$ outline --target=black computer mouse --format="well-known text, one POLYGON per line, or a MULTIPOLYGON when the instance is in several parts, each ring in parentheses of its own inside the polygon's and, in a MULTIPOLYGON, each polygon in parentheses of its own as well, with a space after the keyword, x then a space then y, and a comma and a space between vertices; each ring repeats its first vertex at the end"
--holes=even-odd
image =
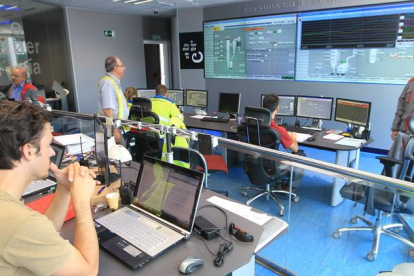
POLYGON ((315 141, 315 138, 311 136, 312 137, 310 137, 306 140, 310 142, 315 141))
POLYGON ((184 274, 191 274, 202 266, 203 266, 204 262, 203 260, 197 257, 193 256, 190 256, 183 260, 179 266, 179 271, 184 274))

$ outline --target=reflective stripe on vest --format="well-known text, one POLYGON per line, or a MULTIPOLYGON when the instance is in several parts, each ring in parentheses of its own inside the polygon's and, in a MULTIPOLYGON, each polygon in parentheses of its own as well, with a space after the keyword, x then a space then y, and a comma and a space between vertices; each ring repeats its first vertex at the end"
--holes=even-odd
POLYGON ((124 105, 123 100, 122 93, 119 88, 115 81, 110 77, 109 76, 105 76, 99 81, 98 86, 98 90, 99 88, 99 83, 104 80, 110 80, 112 83, 114 87, 115 91, 117 95, 118 103, 118 118, 123 119, 125 114, 124 109, 124 105))

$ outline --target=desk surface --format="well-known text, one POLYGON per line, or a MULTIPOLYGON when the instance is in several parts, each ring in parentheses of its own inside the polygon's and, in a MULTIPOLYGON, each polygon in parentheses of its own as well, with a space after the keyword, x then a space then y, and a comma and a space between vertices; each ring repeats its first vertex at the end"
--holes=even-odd
MULTIPOLYGON (((279 219, 274 217, 263 226, 261 226, 231 212, 226 211, 228 218, 228 223, 233 222, 250 233, 255 237, 255 241, 251 243, 245 243, 238 241, 228 234, 227 230, 222 230, 221 235, 234 243, 234 247, 232 251, 225 256, 225 261, 223 267, 214 267, 213 262, 215 257, 210 254, 202 241, 195 237, 191 237, 188 241, 183 242, 144 266, 137 270, 132 270, 116 259, 109 253, 100 248, 100 264, 99 275, 133 275, 137 274, 142 275, 181 275, 178 271, 178 267, 182 260, 191 255, 202 258, 205 262, 204 266, 194 273, 194 275, 225 275, 248 263, 252 255, 274 239, 283 231, 287 228, 287 224, 279 219), (265 227, 267 230, 264 236, 262 235, 265 227)), ((213 208, 205 208, 198 211, 198 215, 202 215, 213 223, 219 227, 225 225, 225 218, 220 211, 213 208)), ((75 219, 65 223, 61 231, 61 235, 73 242, 73 233, 75 226, 75 219)), ((205 200, 213 196, 223 197, 220 195, 208 190, 204 190, 200 202, 200 206, 211 204, 205 200)), ((224 242, 219 238, 209 241, 205 241, 212 252, 216 253, 220 243, 224 242)))
MULTIPOLYGON (((184 114, 184 118, 186 126, 190 128, 198 128, 202 129, 213 130, 230 133, 237 133, 237 120, 231 120, 227 123, 219 123, 215 122, 201 121, 200 119, 192 118, 193 114, 184 114)), ((361 148, 366 145, 373 141, 371 139, 366 143, 362 145, 358 148, 340 145, 335 144, 335 141, 328 140, 321 138, 326 135, 326 130, 321 131, 315 131, 312 135, 315 139, 315 141, 309 142, 310 141, 299 142, 299 145, 301 145, 332 151, 352 151, 361 148)))

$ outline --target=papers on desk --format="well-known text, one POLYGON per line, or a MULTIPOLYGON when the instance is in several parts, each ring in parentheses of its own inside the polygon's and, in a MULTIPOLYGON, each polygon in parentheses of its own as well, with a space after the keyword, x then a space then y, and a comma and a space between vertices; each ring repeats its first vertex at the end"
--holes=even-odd
POLYGON ((77 154, 81 153, 81 148, 80 141, 82 141, 82 148, 83 152, 87 152, 92 150, 95 145, 94 139, 87 136, 83 134, 71 134, 69 135, 55 136, 54 139, 56 142, 66 147, 66 152, 71 155, 77 154))
POLYGON ((329 140, 333 141, 337 141, 344 138, 344 136, 336 134, 331 133, 331 134, 326 135, 321 138, 329 140))
POLYGON ((214 196, 206 200, 220 207, 229 211, 245 218, 257 224, 262 226, 263 225, 271 219, 272 217, 266 214, 257 213, 257 212, 251 210, 252 208, 248 206, 228 200, 214 196))
POLYGON ((189 117, 197 119, 201 119, 207 116, 204 115, 194 115, 189 117))
POLYGON ((296 137, 297 142, 303 142, 312 136, 313 135, 301 133, 296 133, 297 135, 297 139, 296 137))
POLYGON ((366 142, 366 140, 360 139, 348 138, 344 138, 336 142, 335 143, 335 144, 340 145, 353 147, 357 147, 356 148, 361 146, 361 144, 366 142))

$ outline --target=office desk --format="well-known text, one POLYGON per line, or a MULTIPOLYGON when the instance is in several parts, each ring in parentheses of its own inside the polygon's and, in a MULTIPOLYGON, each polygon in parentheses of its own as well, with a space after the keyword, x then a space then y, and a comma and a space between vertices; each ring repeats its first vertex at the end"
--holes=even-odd
MULTIPOLYGON (((253 235, 256 239, 251 243, 244 243, 237 240, 230 236, 227 229, 221 231, 221 235, 234 243, 234 247, 232 251, 226 254, 223 267, 214 267, 213 262, 215 257, 210 254, 202 241, 193 236, 187 241, 181 243, 141 268, 136 270, 132 270, 115 258, 105 250, 100 249, 100 254, 99 275, 152 275, 156 276, 160 275, 179 276, 178 267, 182 260, 191 255, 199 257, 203 259, 205 263, 203 267, 192 274, 195 275, 225 275, 231 272, 235 275, 254 275, 254 254, 276 238, 281 233, 286 230, 288 226, 286 222, 274 217, 262 226, 254 223, 241 216, 235 214, 231 212, 224 210, 228 217, 228 223, 233 222, 253 235)), ((225 223, 225 219, 222 213, 214 208, 203 208, 196 213, 202 215, 217 226, 222 227, 225 223)), ((73 234, 75 226, 75 219, 65 223, 61 230, 61 235, 73 242, 73 234)), ((199 207, 210 204, 207 199, 213 196, 222 197, 222 196, 214 192, 207 190, 203 190, 199 207)), ((216 253, 219 245, 223 240, 217 238, 210 241, 205 241, 212 252, 216 253)), ((260 213, 264 213, 258 210, 254 210, 260 213)), ((99 216, 104 215, 103 211, 99 216)))
MULTIPOLYGON (((311 142, 307 141, 301 142, 298 144, 305 146, 336 152, 335 164, 358 169, 359 164, 360 150, 362 147, 372 142, 372 138, 366 143, 357 148, 353 147, 338 145, 333 141, 323 139, 322 137, 326 135, 326 130, 322 131, 315 131, 312 135, 316 140, 311 142)), ((184 114, 185 122, 187 127, 203 129, 220 131, 223 133, 223 137, 226 138, 228 133, 237 133, 237 120, 231 120, 227 123, 206 122, 199 119, 191 118, 192 114, 184 114)), ((333 183, 333 188, 331 198, 331 206, 336 206, 341 203, 343 199, 339 192, 342 187, 345 183, 344 179, 334 178, 333 183)), ((227 161, 227 155, 225 150, 225 155, 223 156, 227 161)))

